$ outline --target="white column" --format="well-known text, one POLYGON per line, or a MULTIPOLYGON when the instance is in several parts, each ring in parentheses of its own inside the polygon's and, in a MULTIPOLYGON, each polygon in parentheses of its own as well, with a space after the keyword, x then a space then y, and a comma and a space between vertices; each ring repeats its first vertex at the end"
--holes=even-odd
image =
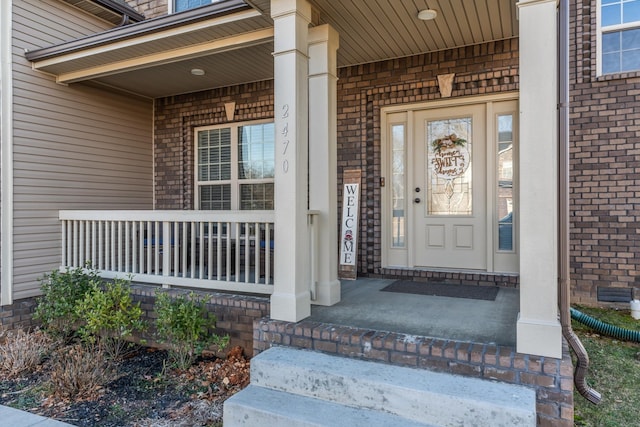
POLYGON ((309 237, 307 227, 308 195, 308 58, 307 53, 308 27, 311 17, 311 9, 307 0, 271 0, 271 15, 274 21, 274 83, 276 144, 275 193, 274 278, 274 292, 271 297, 271 318, 288 321, 298 321, 310 315, 309 237))
POLYGON ((557 119, 558 85, 557 0, 519 0, 520 46, 520 240, 520 312, 517 324, 517 352, 560 358, 562 354, 562 339, 561 326, 558 319, 558 124, 557 119))
POLYGON ((318 241, 315 249, 318 262, 317 285, 317 295, 314 304, 325 305, 332 305, 340 301, 340 282, 338 278, 338 259, 337 250, 338 246, 337 197, 337 65, 336 52, 339 46, 339 35, 333 28, 327 24, 309 29, 309 156, 310 160, 309 165, 309 208, 320 212, 318 219, 318 241))

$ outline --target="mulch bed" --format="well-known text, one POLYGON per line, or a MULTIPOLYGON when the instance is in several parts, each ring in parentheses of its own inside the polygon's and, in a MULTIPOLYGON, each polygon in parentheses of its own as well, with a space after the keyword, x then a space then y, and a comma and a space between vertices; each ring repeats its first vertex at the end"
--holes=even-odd
POLYGON ((226 360, 213 357, 202 358, 189 369, 184 371, 169 368, 166 364, 166 352, 158 349, 140 347, 116 365, 117 377, 92 396, 73 401, 57 397, 47 384, 50 374, 46 361, 34 372, 15 379, 0 378, 0 404, 17 408, 79 426, 222 426, 222 404, 226 399, 246 386, 249 381, 249 361, 243 356, 241 347, 232 348, 226 360))

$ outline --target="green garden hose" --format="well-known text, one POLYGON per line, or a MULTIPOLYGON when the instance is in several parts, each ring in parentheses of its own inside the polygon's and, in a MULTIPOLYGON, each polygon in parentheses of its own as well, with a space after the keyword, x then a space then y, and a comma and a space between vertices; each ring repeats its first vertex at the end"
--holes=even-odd
POLYGON ((571 318, 593 329, 601 334, 625 341, 640 342, 640 332, 622 328, 602 322, 579 311, 573 308, 570 308, 571 318))

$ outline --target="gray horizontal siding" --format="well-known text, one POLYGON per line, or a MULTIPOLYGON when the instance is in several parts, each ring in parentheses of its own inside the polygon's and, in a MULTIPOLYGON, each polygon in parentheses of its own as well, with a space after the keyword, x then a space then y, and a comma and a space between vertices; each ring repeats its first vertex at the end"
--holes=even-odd
POLYGON ((34 71, 24 57, 24 50, 44 47, 107 29, 109 25, 61 2, 50 0, 15 0, 14 5, 13 53, 14 105, 14 300, 38 295, 42 276, 59 266, 61 238, 57 211, 64 209, 152 209, 152 101, 80 84, 67 86, 57 85, 54 77, 34 71))

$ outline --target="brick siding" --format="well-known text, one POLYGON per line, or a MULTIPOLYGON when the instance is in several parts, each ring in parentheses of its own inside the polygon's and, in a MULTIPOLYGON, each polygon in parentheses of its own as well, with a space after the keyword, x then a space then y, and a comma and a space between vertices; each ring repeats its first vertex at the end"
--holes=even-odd
POLYGON ((0 306, 0 327, 5 330, 24 329, 28 329, 36 325, 32 318, 37 303, 35 298, 27 298, 16 301, 12 304, 8 305, 0 306))
POLYGON ((536 390, 537 425, 543 427, 573 427, 573 367, 567 344, 563 345, 563 359, 548 358, 517 353, 513 348, 488 344, 464 342, 363 329, 309 321, 294 323, 265 319, 255 321, 254 356, 273 346, 286 346, 306 349, 344 356, 459 375, 523 385, 536 390))
MULTIPOLYGON (((571 164, 571 256, 572 302, 596 305, 598 286, 633 288, 640 287, 639 269, 640 259, 637 206, 640 201, 640 118, 640 72, 596 77, 596 18, 597 4, 595 0, 573 0, 571 6, 570 116, 571 164)), ((363 171, 360 241, 359 273, 381 277, 407 275, 401 271, 390 271, 381 267, 380 189, 376 180, 381 176, 380 141, 380 108, 388 105, 440 99, 436 78, 438 74, 456 73, 452 97, 495 93, 518 90, 518 40, 513 39, 340 69, 338 85, 338 177, 340 181, 343 169, 358 168, 363 171)), ((157 100, 156 133, 156 209, 189 209, 193 207, 193 163, 192 126, 225 123, 223 103, 231 100, 241 103, 243 112, 236 120, 273 117, 272 81, 157 100)), ((130 0, 129 4, 149 18, 167 14, 167 0, 130 0)))
POLYGON ((231 123, 226 119, 225 102, 236 102, 234 122, 273 118, 273 80, 254 83, 159 99, 155 99, 155 140, 154 144, 155 172, 155 209, 172 209, 185 210, 194 209, 194 127, 231 123))
MULTIPOLYGON (((216 327, 212 332, 222 336, 226 335, 230 336, 230 346, 239 346, 243 347, 247 356, 252 356, 254 334, 253 329, 254 321, 269 315, 270 311, 269 297, 226 294, 222 293, 201 291, 193 291, 199 297, 206 303, 206 309, 217 317, 216 327)), ((149 328, 139 336, 135 337, 136 342, 143 338, 147 346, 163 348, 163 344, 156 341, 154 334, 154 323, 157 316, 154 309, 156 291, 162 288, 155 286, 133 283, 130 288, 134 303, 139 303, 143 313, 143 320, 147 322, 149 328)), ((37 326, 38 322, 33 320, 33 313, 37 303, 36 298, 27 298, 10 305, 0 307, 0 327, 7 330, 20 329, 27 329, 37 326)), ((192 291, 182 289, 161 289, 171 295, 186 294, 192 291)))
POLYGON ((401 279, 426 282, 435 282, 454 285, 497 286, 511 288, 517 288, 519 285, 519 274, 493 273, 471 273, 456 271, 433 271, 421 269, 401 268, 381 268, 378 273, 367 275, 373 277, 389 279, 401 279))
POLYGON ((495 94, 518 91, 518 39, 511 39, 409 57, 339 69, 338 75, 338 208, 340 213, 342 197, 342 176, 344 169, 362 169, 361 200, 358 273, 375 276, 388 274, 382 267, 381 189, 378 180, 382 176, 381 163, 381 108, 392 105, 423 102, 441 99, 437 81, 437 75, 456 73, 451 98, 466 96, 495 94))
MULTIPOLYGON (((206 309, 217 317, 216 328, 212 332, 222 336, 226 335, 230 336, 230 347, 237 346, 243 347, 247 356, 251 356, 253 352, 253 340, 254 334, 253 327, 254 321, 269 315, 270 304, 268 297, 237 295, 203 291, 193 291, 199 297, 206 303, 206 309)), ((162 347, 162 343, 155 341, 153 323, 157 317, 153 309, 155 302, 155 294, 159 287, 132 283, 132 293, 134 302, 139 302, 143 312, 143 316, 150 326, 149 330, 140 337, 146 340, 146 345, 162 347)), ((168 292, 173 295, 187 294, 191 291, 180 289, 163 289, 164 292, 168 292)))
MULTIPOLYGON (((454 283, 493 284, 517 285, 517 276, 501 275, 472 275, 431 272, 411 272, 382 268, 381 225, 381 191, 377 181, 381 174, 380 109, 388 105, 419 102, 441 99, 437 83, 437 74, 456 73, 452 97, 476 95, 518 91, 518 40, 513 39, 340 69, 338 84, 338 203, 341 204, 341 178, 343 169, 356 168, 363 170, 360 242, 358 274, 381 277, 404 277, 408 274, 454 283)), ((224 102, 237 102, 235 121, 240 121, 273 118, 273 81, 256 83, 160 99, 156 100, 155 135, 155 189, 157 209, 193 209, 193 195, 194 127, 226 123, 224 102)))
POLYGON ((596 305, 598 286, 629 288, 639 287, 640 279, 640 216, 638 212, 640 201, 640 101, 640 73, 624 73, 598 77, 596 51, 597 42, 596 25, 597 4, 595 0, 572 1, 570 41, 571 50, 570 73, 571 231, 571 248, 572 302, 596 305))
POLYGON ((155 18, 161 16, 167 15, 168 11, 168 0, 127 0, 128 5, 133 8, 138 12, 144 15, 146 19, 150 19, 155 18))

